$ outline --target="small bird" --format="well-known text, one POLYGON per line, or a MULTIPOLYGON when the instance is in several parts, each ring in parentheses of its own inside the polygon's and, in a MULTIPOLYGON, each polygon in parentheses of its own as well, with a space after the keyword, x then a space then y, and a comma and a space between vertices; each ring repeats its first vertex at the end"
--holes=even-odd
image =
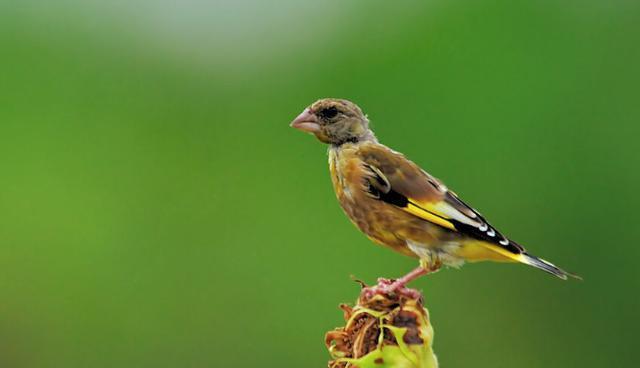
POLYGON ((403 288, 410 281, 422 275, 436 271, 443 265, 458 267, 466 261, 491 261, 524 263, 566 280, 568 276, 580 278, 538 257, 531 255, 520 245, 506 237, 487 222, 483 216, 460 199, 442 183, 401 154, 379 143, 369 126, 369 119, 356 104, 344 99, 326 98, 315 102, 293 120, 291 127, 314 135, 318 140, 329 145, 329 162, 331 178, 338 201, 349 219, 371 240, 403 254, 420 259, 420 266, 404 276, 392 281, 381 282, 376 292, 389 293, 403 288))

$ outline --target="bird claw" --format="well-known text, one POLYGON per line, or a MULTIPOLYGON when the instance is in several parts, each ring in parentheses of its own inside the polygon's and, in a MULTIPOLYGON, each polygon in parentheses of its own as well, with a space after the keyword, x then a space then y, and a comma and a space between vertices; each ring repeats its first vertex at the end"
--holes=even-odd
POLYGON ((417 290, 405 287, 405 285, 396 282, 396 280, 381 278, 379 278, 377 285, 363 288, 361 295, 366 300, 371 299, 377 295, 380 295, 388 297, 394 297, 403 296, 412 299, 418 299, 423 295, 417 290))

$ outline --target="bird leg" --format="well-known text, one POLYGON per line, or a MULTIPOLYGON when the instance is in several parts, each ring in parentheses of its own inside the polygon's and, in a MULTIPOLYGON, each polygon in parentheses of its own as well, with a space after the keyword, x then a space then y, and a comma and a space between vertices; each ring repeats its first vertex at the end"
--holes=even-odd
POLYGON ((416 297, 416 294, 420 295, 416 290, 405 288, 405 285, 419 277, 435 271, 437 268, 433 269, 422 267, 424 266, 419 266, 407 274, 395 280, 391 280, 382 278, 378 279, 378 284, 375 286, 366 288, 365 294, 370 298, 377 294, 387 295, 392 294, 405 294, 410 297, 416 297))
POLYGON ((405 287, 405 285, 421 276, 428 274, 429 270, 426 269, 421 266, 419 266, 405 275, 400 278, 395 280, 389 285, 385 286, 383 290, 387 293, 394 292, 405 287))

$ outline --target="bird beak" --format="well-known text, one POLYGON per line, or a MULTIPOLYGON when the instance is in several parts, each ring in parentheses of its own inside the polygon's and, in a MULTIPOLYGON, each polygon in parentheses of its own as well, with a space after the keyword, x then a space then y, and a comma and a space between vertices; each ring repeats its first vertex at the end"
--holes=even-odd
POLYGON ((320 126, 317 117, 313 114, 309 108, 307 108, 291 122, 290 126, 301 131, 311 133, 316 133, 320 131, 320 126))

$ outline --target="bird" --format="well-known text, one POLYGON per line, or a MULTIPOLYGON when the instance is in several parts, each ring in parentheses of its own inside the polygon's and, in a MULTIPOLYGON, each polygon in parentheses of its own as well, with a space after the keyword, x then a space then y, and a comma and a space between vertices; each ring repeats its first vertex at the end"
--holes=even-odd
POLYGON ((331 179, 338 201, 348 218, 372 241, 419 260, 419 266, 402 277, 392 280, 380 279, 375 291, 382 293, 392 293, 405 288, 406 284, 419 277, 439 270, 442 266, 459 267, 466 262, 489 261, 520 263, 531 266, 563 279, 580 277, 528 252, 524 247, 504 235, 495 228, 477 211, 464 202, 442 182, 408 159, 402 154, 380 143, 371 129, 368 118, 359 106, 349 100, 336 98, 322 98, 305 108, 289 125, 301 131, 314 135, 319 141, 328 145, 329 166, 331 179))

